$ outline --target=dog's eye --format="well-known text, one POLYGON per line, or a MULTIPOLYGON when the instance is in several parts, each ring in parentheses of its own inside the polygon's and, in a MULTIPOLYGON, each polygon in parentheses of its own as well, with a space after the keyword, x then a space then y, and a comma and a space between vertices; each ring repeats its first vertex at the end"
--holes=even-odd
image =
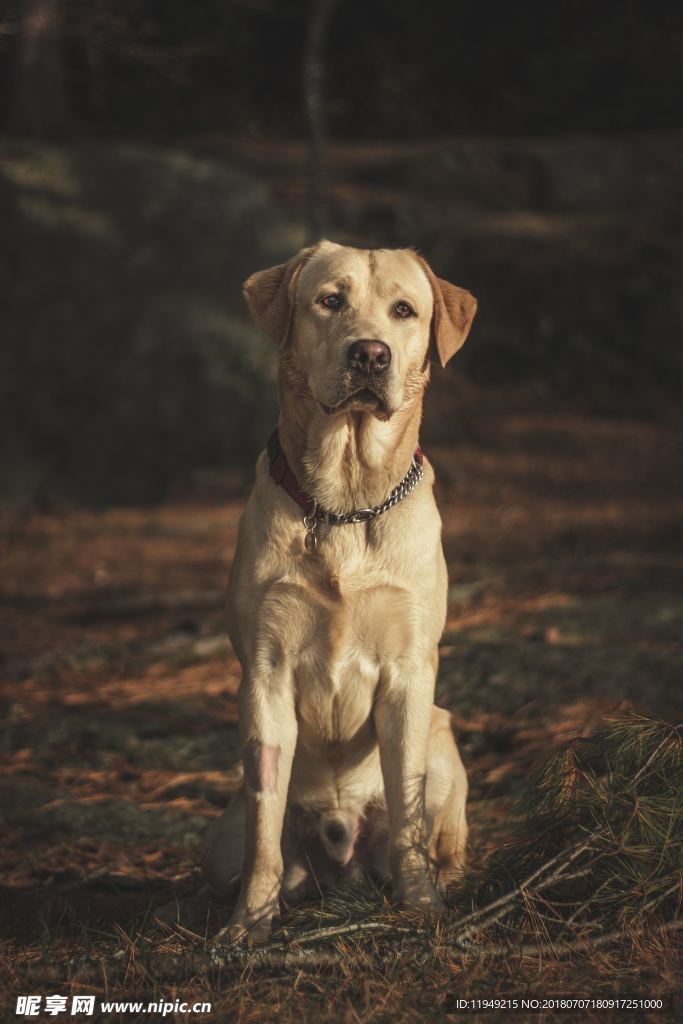
POLYGON ((323 296, 319 299, 319 304, 323 306, 324 308, 332 310, 337 310, 341 307, 342 299, 340 295, 336 293, 330 293, 323 296))
POLYGON ((415 315, 415 313, 411 306, 405 301, 399 301, 395 307, 395 314, 402 318, 407 318, 411 316, 415 315))

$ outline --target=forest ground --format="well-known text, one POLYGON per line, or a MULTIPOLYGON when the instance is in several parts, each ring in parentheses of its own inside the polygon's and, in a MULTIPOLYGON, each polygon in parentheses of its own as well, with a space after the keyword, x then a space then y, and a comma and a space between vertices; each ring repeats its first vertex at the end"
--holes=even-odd
MULTIPOLYGON (((196 891, 200 835, 236 783, 236 695, 240 672, 224 633, 223 600, 246 487, 232 481, 232 491, 160 505, 5 517, 0 534, 0 625, 3 637, 2 853, 4 989, 11 999, 25 992, 89 992, 121 998, 210 999, 219 1019, 367 1021, 455 1018, 454 1000, 464 994, 672 995, 680 985, 674 945, 656 941, 555 958, 509 957, 495 962, 453 954, 418 970, 409 963, 380 968, 346 942, 338 968, 307 971, 178 968, 171 976, 151 967, 144 923, 153 908, 196 891)), ((588 733, 604 716, 633 707, 674 722, 683 719, 681 672, 683 489, 680 474, 680 435, 674 422, 617 417, 506 411, 504 393, 484 400, 465 390, 459 397, 460 437, 431 446, 450 577, 449 614, 441 649, 437 701, 450 709, 470 778, 471 861, 478 864, 506 836, 512 799, 538 762, 565 740, 588 733)), ((201 934, 164 937, 201 947, 220 915, 201 934)))

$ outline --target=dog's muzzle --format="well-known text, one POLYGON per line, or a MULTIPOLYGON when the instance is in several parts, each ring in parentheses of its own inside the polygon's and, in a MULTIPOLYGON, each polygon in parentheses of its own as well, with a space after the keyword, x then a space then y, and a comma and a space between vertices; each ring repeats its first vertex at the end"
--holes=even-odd
POLYGON ((323 405, 324 411, 328 413, 352 406, 373 411, 382 418, 388 418, 388 391, 390 383, 389 369, 392 359, 392 353, 388 345, 379 340, 359 339, 350 344, 346 353, 346 361, 341 370, 337 385, 337 400, 333 403, 323 405))

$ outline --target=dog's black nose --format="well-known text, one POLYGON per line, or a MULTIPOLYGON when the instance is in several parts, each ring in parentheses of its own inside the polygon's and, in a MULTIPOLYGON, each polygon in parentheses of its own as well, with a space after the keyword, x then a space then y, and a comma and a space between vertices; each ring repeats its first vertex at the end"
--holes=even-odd
POLYGON ((366 373, 375 373, 385 370, 391 362, 391 351, 385 343, 375 340, 358 340, 350 345, 347 355, 348 364, 350 368, 360 370, 366 373))
POLYGON ((329 841, 335 843, 339 842, 346 838, 347 834, 346 830, 340 822, 333 821, 328 824, 326 830, 326 834, 329 841))

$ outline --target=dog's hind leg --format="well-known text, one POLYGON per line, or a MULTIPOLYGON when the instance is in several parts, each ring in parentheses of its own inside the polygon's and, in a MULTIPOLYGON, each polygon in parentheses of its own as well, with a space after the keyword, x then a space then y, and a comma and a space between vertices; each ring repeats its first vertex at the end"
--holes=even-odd
POLYGON ((201 859, 201 866, 203 885, 191 895, 182 899, 176 898, 153 911, 153 917, 158 924, 171 925, 180 924, 197 932, 205 925, 211 902, 216 900, 222 903, 233 903, 237 895, 244 852, 244 805, 241 791, 235 794, 221 817, 211 823, 205 835, 201 859))
POLYGON ((224 902, 231 902, 237 896, 244 858, 245 842, 245 812, 243 791, 241 788, 233 797, 220 817, 212 822, 206 832, 201 860, 202 877, 214 896, 224 902))
POLYGON ((426 817, 431 830, 430 847, 430 859, 437 873, 439 885, 444 889, 461 875, 464 867, 468 830, 466 817, 467 777, 451 728, 449 711, 434 707, 432 715, 427 761, 426 796, 426 817))

